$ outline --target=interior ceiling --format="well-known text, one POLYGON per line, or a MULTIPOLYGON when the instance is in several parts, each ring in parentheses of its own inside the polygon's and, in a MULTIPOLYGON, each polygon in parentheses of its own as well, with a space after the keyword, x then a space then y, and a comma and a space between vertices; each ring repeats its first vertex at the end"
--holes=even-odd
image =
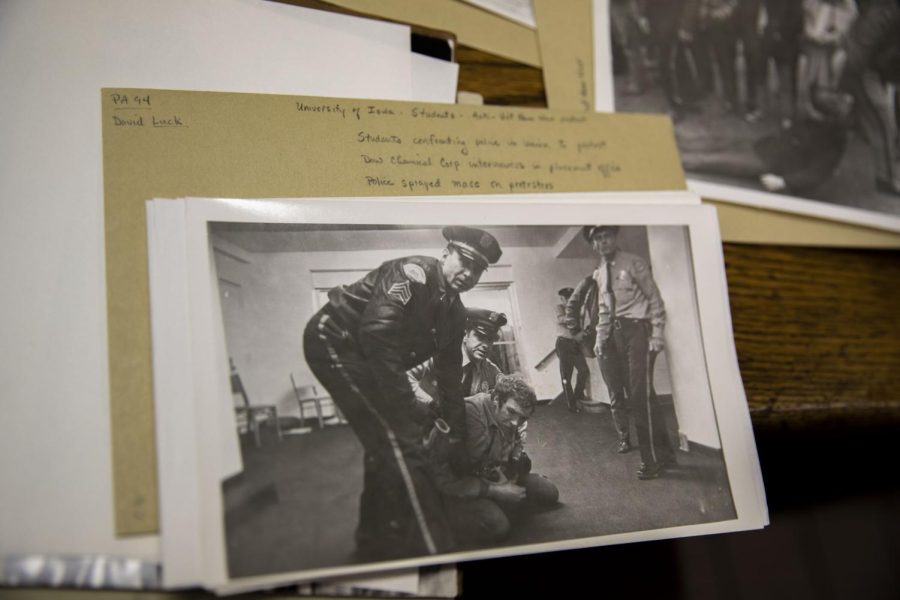
MULTIPOLYGON (((271 224, 249 223, 214 223, 209 225, 214 234, 246 251, 254 253, 328 251, 357 251, 361 250, 442 248, 445 243, 438 226, 354 225, 271 224)), ((572 258, 590 256, 590 248, 570 226, 551 226, 529 225, 525 226, 491 226, 486 228, 495 236, 502 247, 554 247, 563 239, 569 240, 559 257, 572 258)))

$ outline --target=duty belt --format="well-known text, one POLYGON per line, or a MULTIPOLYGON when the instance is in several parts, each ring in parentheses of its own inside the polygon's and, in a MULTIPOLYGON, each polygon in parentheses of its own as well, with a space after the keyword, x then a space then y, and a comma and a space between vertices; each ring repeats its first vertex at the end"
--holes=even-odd
POLYGON ((623 325, 628 326, 638 325, 645 323, 649 323, 649 319, 641 319, 621 317, 618 317, 612 320, 611 325, 613 329, 621 329, 623 325))

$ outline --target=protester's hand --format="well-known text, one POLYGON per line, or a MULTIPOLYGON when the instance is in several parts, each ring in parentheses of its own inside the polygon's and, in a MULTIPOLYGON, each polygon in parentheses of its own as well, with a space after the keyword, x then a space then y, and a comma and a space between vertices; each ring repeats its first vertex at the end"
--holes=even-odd
POLYGON ((663 338, 659 337, 651 337, 649 341, 650 351, 655 353, 661 352, 664 348, 665 344, 663 338))
POLYGON ((488 497, 496 501, 511 503, 518 503, 525 499, 526 493, 525 488, 510 482, 502 484, 490 484, 488 493, 488 497))
POLYGON ((510 470, 513 475, 514 480, 520 481, 530 473, 532 465, 532 462, 528 454, 523 451, 518 456, 510 461, 510 470))

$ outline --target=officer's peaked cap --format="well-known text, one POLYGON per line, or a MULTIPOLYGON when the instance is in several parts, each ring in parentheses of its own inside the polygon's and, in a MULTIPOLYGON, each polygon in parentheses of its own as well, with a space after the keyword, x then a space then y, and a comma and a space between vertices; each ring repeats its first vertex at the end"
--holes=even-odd
POLYGON ((614 233, 618 232, 620 226, 614 225, 589 225, 582 228, 582 234, 586 241, 591 242, 595 236, 604 230, 610 231, 614 233))
POLYGON ((489 337, 496 338, 500 328, 507 324, 507 318, 505 314, 481 308, 466 307, 466 330, 475 330, 489 337))
POLYGON ((571 295, 574 291, 574 287, 564 287, 560 289, 559 288, 558 295, 563 296, 567 298, 571 296, 571 295))
POLYGON ((483 268, 498 261, 502 253, 499 244, 493 235, 481 229, 463 226, 447 226, 442 229, 442 233, 446 240, 462 254, 468 258, 477 262, 483 268))

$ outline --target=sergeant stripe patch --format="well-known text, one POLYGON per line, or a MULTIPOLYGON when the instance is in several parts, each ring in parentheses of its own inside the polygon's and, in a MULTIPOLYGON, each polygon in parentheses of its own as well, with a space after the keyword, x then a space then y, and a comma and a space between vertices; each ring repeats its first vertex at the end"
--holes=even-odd
POLYGON ((394 283, 387 292, 390 297, 398 301, 404 306, 411 298, 411 293, 409 281, 405 281, 401 283, 394 283))

